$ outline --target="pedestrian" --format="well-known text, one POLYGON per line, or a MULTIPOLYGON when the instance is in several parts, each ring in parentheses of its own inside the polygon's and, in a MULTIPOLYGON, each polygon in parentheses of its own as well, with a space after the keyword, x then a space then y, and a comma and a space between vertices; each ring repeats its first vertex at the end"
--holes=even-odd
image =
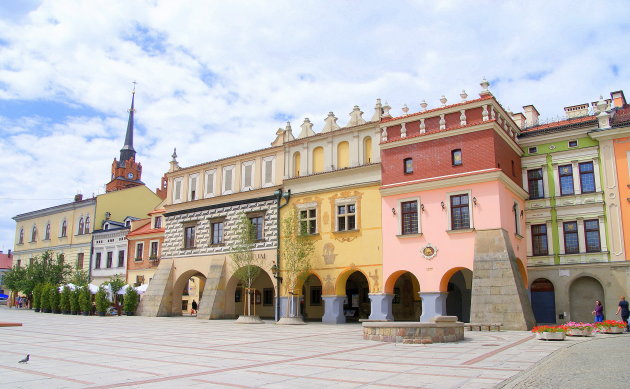
POLYGON ((192 314, 196 315, 198 306, 196 301, 194 300, 192 301, 192 305, 191 314, 192 314))
POLYGON ((628 332, 630 328, 628 325, 628 320, 630 316, 630 314, 629 303, 625 300, 625 296, 621 296, 620 299, 616 313, 618 316, 620 313, 622 320, 626 323, 626 327, 625 331, 628 332))
POLYGON ((596 300, 595 303, 595 307, 592 313, 595 317, 594 322, 598 323, 603 321, 603 306, 600 300, 596 300))

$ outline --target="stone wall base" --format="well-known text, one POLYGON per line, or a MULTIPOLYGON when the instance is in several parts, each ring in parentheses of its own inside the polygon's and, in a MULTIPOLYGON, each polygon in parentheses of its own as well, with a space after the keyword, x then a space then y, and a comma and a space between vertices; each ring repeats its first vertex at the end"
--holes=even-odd
POLYGON ((434 318, 436 322, 363 322, 363 339, 376 341, 409 344, 424 344, 439 343, 456 342, 464 339, 464 323, 456 321, 456 317, 446 316, 434 318))

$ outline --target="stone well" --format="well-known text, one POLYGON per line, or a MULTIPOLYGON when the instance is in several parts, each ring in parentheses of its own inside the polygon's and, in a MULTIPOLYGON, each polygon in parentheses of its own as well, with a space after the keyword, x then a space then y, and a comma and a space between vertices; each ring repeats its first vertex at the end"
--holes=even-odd
POLYGON ((424 344, 454 342, 464 339, 464 322, 458 322, 456 316, 437 316, 430 322, 363 322, 363 338, 366 340, 372 340, 384 342, 391 342, 407 344, 424 344))

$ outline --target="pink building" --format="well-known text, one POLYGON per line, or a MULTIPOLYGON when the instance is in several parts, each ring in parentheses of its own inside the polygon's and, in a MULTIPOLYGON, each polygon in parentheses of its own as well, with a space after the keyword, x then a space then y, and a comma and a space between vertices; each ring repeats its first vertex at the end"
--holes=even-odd
POLYGON ((523 189, 520 161, 521 150, 515 141, 520 129, 487 89, 485 80, 479 99, 469 100, 463 92, 461 102, 449 106, 443 97, 441 107, 395 118, 383 119, 381 126, 383 263, 384 294, 370 296, 381 309, 372 312, 373 319, 426 321, 437 315, 454 315, 464 322, 503 323, 505 328, 524 329, 533 326, 533 317, 526 288, 526 245, 522 235, 525 228, 523 215, 524 201, 528 195, 523 189))

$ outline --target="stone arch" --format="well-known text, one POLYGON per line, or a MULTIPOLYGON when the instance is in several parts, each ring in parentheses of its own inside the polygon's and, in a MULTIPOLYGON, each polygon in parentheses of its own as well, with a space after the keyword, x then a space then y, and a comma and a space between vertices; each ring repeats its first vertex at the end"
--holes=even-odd
POLYGON ((472 271, 465 267, 456 267, 449 270, 444 274, 440 284, 440 292, 446 292, 446 314, 450 316, 457 316, 459 321, 470 322, 470 316, 472 289, 472 271))
POLYGON ((340 169, 349 167, 350 156, 349 155, 349 144, 347 141, 343 141, 338 143, 337 148, 337 168, 340 169))
POLYGON ((523 281, 523 284, 526 289, 528 289, 528 284, 529 286, 528 280, 528 276, 526 268, 520 258, 516 258, 516 262, 518 269, 519 272, 523 281))
POLYGON ((301 293, 301 301, 300 312, 303 316, 304 320, 315 321, 321 321, 324 314, 324 303, 322 299, 323 284, 321 275, 313 271, 309 271, 305 276, 301 278, 297 288, 301 293))
POLYGON ((469 269, 465 267, 454 267, 445 272, 442 277, 440 281, 440 286, 439 291, 442 292, 447 292, 448 290, 448 284, 452 276, 459 271, 466 270, 470 271, 472 274, 472 270, 469 269))
POLYGON ((593 276, 585 274, 580 274, 573 279, 569 285, 569 301, 570 309, 569 320, 574 321, 591 322, 593 318, 592 312, 595 300, 605 301, 605 294, 604 289, 600 280, 593 276))
POLYGON ((355 267, 345 269, 338 277, 336 284, 336 292, 337 296, 345 296, 343 307, 344 316, 346 321, 357 321, 361 319, 366 319, 370 316, 371 308, 369 294, 373 287, 367 274, 362 270, 355 267))
MULTIPOLYGON (((256 315, 267 318, 273 318, 275 311, 275 289, 272 275, 265 269, 260 267, 261 270, 252 285, 256 292, 255 302, 256 308, 256 315), (267 304, 264 300, 266 296, 264 294, 266 289, 271 289, 271 305, 267 304), (260 297, 260 303, 258 300, 260 297)), ((243 306, 244 298, 243 291, 239 286, 240 280, 235 276, 233 271, 227 280, 225 287, 224 316, 227 318, 236 318, 243 313, 243 306)))
MULTIPOLYGON (((181 273, 176 279, 173 284, 172 295, 172 301, 171 316, 182 316, 184 296, 183 290, 188 285, 190 278, 196 277, 200 280, 198 285, 196 285, 197 295, 185 300, 195 300, 198 306, 201 301, 204 286, 205 286, 206 275, 202 272, 196 269, 190 269, 181 273)), ((191 306, 187 304, 186 311, 190 312, 191 306)))
POLYGON ((318 146, 313 149, 312 154, 312 173, 316 173, 323 172, 325 168, 324 165, 324 149, 322 146, 318 146))
POLYGON ((366 273, 362 270, 358 268, 347 268, 339 274, 335 283, 335 289, 334 293, 338 296, 342 296, 345 295, 346 289, 346 283, 349 277, 355 272, 359 272, 367 279, 370 290, 373 290, 373 286, 370 283, 370 279, 366 273))
POLYGON ((419 282, 417 278, 411 271, 407 270, 399 270, 390 274, 385 283, 384 292, 384 293, 391 294, 395 293, 394 292, 394 288, 395 284, 399 277, 406 273, 411 273, 417 281, 417 285, 418 286, 414 285, 414 290, 415 290, 417 286, 417 292, 421 291, 420 290, 420 286, 419 282))
POLYGON ((385 293, 392 294, 391 313, 395 321, 418 321, 422 312, 422 305, 420 297, 420 284, 418 278, 410 271, 404 270, 400 270, 391 274, 386 281, 385 289, 385 293))
POLYGON ((555 291, 555 287, 549 279, 540 277, 533 281, 530 287, 532 309, 537 323, 556 323, 555 291))
POLYGON ((296 151, 293 155, 293 172, 292 176, 295 177, 299 177, 301 172, 301 155, 299 151, 296 151))
POLYGON ((363 164, 368 164, 372 162, 372 139, 370 136, 366 136, 363 140, 363 164))

